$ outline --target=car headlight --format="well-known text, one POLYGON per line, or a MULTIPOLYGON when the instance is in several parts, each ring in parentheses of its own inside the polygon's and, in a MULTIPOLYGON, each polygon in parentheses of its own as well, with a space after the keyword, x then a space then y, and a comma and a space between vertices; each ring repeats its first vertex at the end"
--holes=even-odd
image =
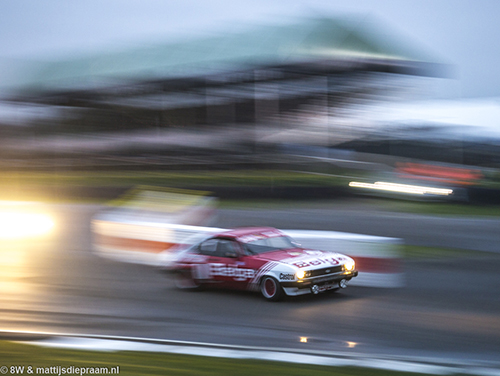
POLYGON ((355 262, 352 260, 348 261, 344 264, 344 269, 345 271, 349 271, 349 272, 354 270, 355 268, 355 262))
POLYGON ((295 275, 296 275, 297 279, 302 279, 304 278, 306 273, 304 273, 306 272, 302 270, 298 270, 295 275))

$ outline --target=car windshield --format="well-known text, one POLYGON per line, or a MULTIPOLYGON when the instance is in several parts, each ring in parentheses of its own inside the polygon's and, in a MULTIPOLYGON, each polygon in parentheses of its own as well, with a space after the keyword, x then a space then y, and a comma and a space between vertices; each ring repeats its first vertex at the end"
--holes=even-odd
POLYGON ((275 237, 263 238, 252 241, 245 244, 246 249, 252 254, 258 254, 277 250, 294 248, 298 246, 291 238, 284 236, 275 237))

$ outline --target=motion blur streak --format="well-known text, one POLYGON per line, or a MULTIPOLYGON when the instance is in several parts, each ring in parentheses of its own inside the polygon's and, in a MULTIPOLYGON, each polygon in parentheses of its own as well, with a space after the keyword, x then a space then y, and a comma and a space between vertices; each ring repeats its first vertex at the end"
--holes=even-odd
POLYGON ((1 269, 0 274, 0 292, 4 297, 7 293, 16 294, 20 294, 25 292, 20 284, 16 282, 17 279, 24 276, 23 267, 26 262, 26 251, 20 246, 14 246, 6 247, 5 244, 2 244, 0 255, 0 265, 1 269))
POLYGON ((54 221, 48 211, 38 203, 18 201, 0 201, 0 294, 6 298, 1 308, 6 309, 9 299, 17 299, 22 296, 33 293, 33 286, 25 281, 33 276, 35 270, 39 270, 42 264, 37 264, 35 254, 47 256, 46 248, 52 244, 47 241, 54 233, 54 221), (37 266, 34 270, 29 266, 33 263, 37 266))
POLYGON ((356 347, 358 343, 356 342, 347 341, 346 343, 348 348, 354 348, 356 347))
POLYGON ((388 191, 393 192, 415 194, 422 195, 426 194, 437 195, 441 195, 445 196, 453 193, 453 190, 449 189, 436 188, 432 187, 421 186, 402 184, 393 183, 385 182, 375 182, 374 184, 358 182, 350 182, 349 185, 350 187, 359 188, 364 188, 368 189, 388 191))

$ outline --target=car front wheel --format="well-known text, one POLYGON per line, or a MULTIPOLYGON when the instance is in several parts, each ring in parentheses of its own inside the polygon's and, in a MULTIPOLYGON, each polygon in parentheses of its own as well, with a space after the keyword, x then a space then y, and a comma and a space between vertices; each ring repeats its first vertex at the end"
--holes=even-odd
POLYGON ((274 277, 267 276, 262 279, 261 283, 260 288, 261 293, 264 298, 270 301, 277 301, 282 299, 284 295, 284 291, 279 283, 274 277))

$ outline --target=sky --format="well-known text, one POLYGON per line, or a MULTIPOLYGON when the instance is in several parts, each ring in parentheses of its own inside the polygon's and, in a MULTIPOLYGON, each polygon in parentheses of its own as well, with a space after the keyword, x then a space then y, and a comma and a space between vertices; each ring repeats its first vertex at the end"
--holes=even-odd
POLYGON ((296 17, 322 15, 370 15, 402 37, 406 38, 453 65, 454 78, 446 85, 445 96, 464 98, 500 96, 500 48, 498 48, 500 32, 500 1, 496 0, 260 0, 63 0, 1 0, 0 5, 0 66, 15 63, 19 59, 52 60, 134 45, 174 41, 225 31, 234 32, 256 24, 286 22, 296 17))

